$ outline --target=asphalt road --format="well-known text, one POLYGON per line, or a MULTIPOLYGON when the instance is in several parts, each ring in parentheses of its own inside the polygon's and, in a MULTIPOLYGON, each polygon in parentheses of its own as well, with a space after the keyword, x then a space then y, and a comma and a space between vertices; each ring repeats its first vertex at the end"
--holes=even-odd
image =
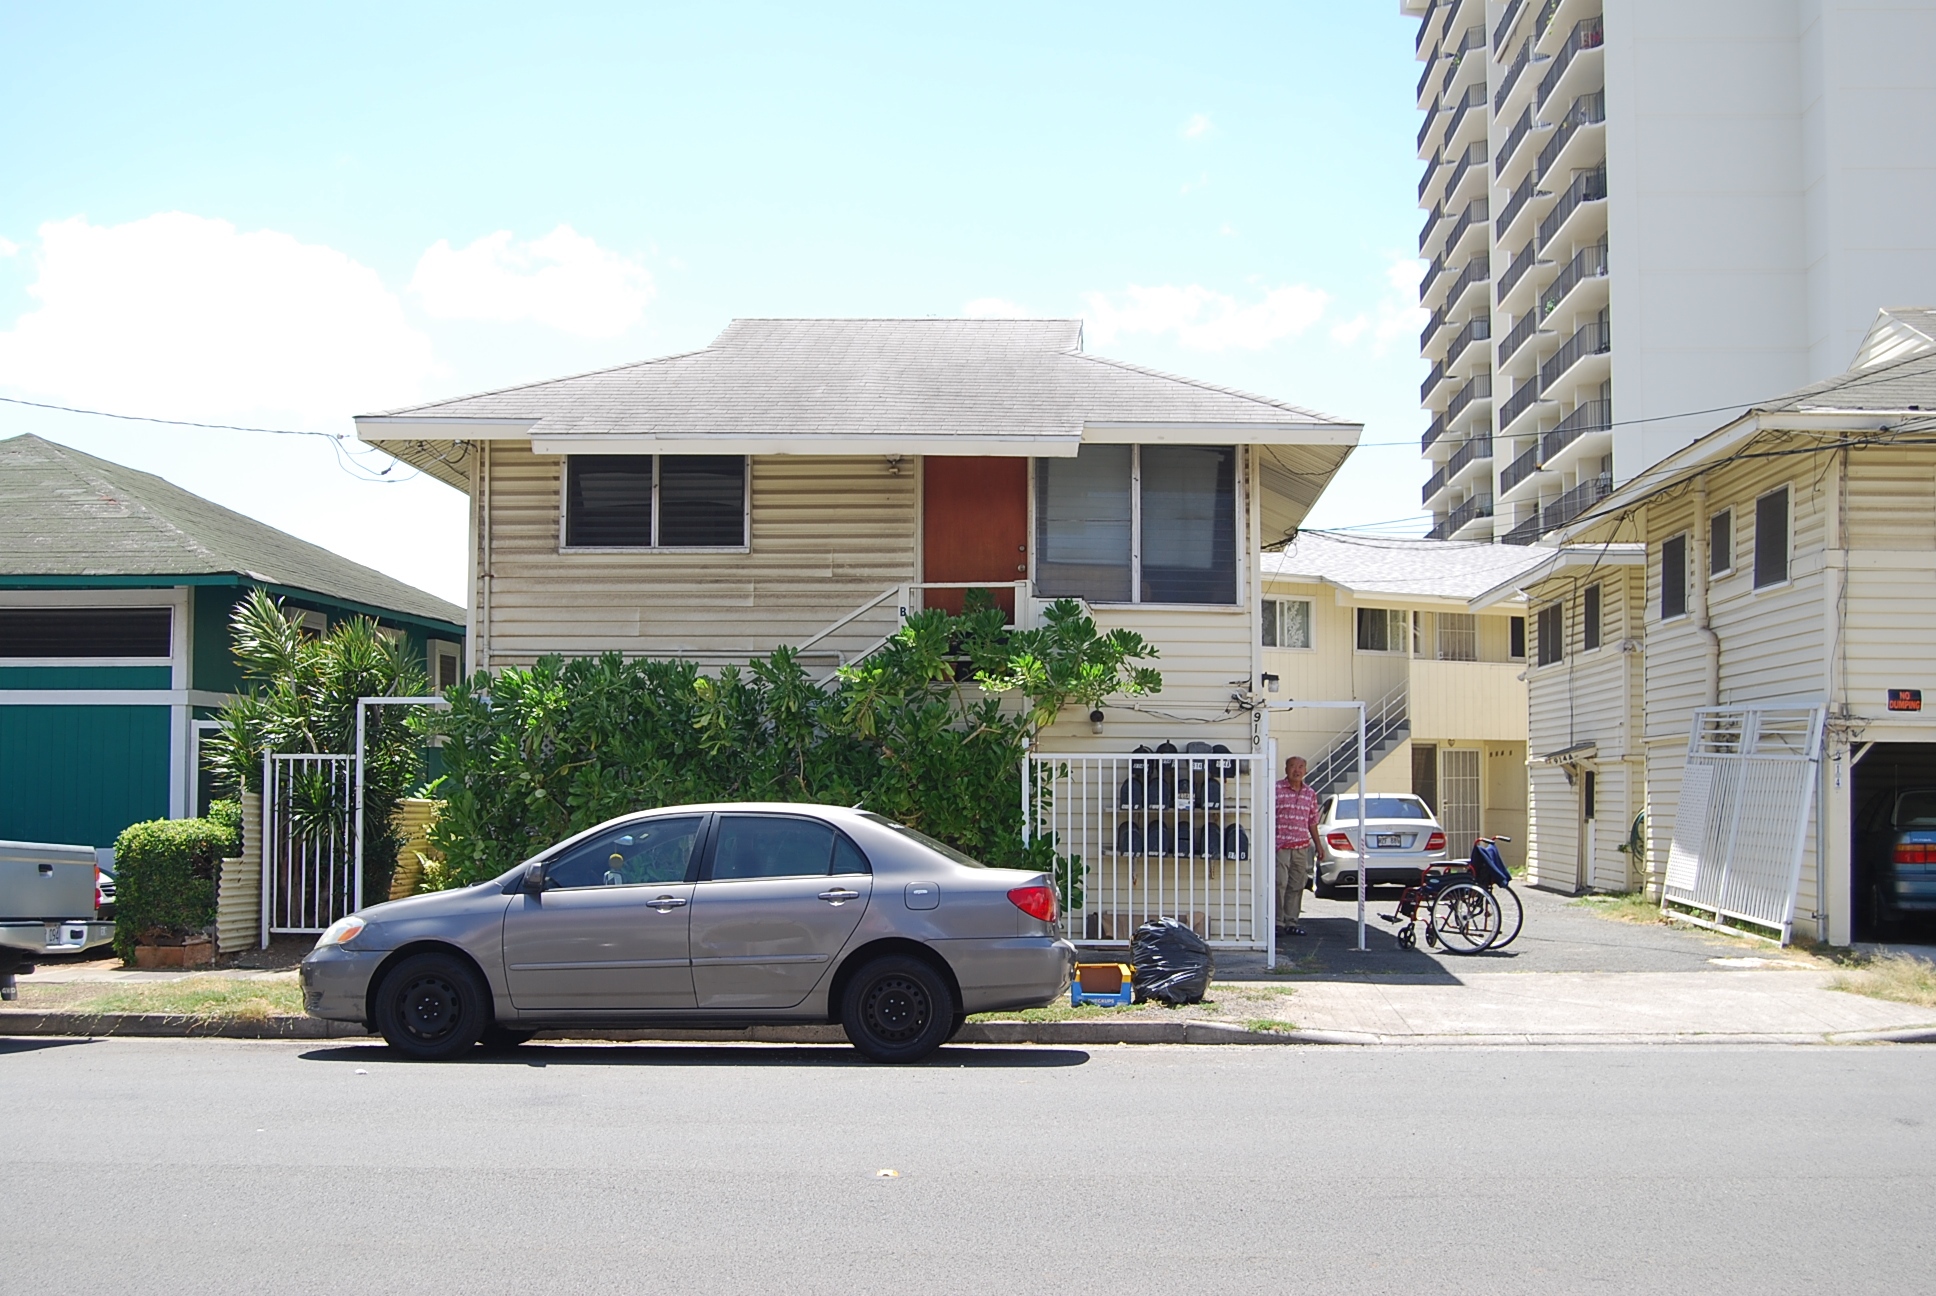
POLYGON ((1936 1249, 1936 1049, 1697 1047, 1572 1050, 1265 1048, 951 1049, 919 1069, 875 1068, 843 1049, 534 1045, 503 1060, 431 1067, 390 1062, 381 1047, 211 1041, 0 1040, 5 1216, 0 1221, 0 1289, 33 1290, 391 1292, 1540 1292, 1700 1293, 1926 1290, 1936 1249))

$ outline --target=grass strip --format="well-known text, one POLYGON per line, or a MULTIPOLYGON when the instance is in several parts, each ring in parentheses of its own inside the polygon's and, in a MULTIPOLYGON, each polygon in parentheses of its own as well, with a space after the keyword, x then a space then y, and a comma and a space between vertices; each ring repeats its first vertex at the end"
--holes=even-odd
POLYGON ((1910 954, 1881 954, 1862 965, 1834 977, 1828 983, 1829 988, 1873 998, 1927 1007, 1936 1007, 1936 963, 1910 954))
POLYGON ((68 983, 34 986, 24 977, 20 985, 20 999, 12 1006, 18 1009, 92 1014, 123 1013, 182 1016, 204 1021, 260 1021, 275 1015, 302 1015, 302 989, 294 979, 256 980, 210 977, 194 977, 175 982, 153 983, 68 983))

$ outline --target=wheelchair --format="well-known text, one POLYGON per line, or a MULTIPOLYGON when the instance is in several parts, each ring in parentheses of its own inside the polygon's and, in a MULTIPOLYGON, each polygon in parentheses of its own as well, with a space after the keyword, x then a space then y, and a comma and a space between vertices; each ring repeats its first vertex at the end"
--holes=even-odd
POLYGON ((1415 949, 1422 917, 1426 944, 1452 954, 1469 955, 1504 948, 1518 937, 1523 924, 1523 906, 1510 884, 1510 876, 1496 845, 1511 840, 1507 835, 1476 839, 1468 862, 1433 865, 1425 870, 1419 882, 1404 889, 1392 914, 1379 915, 1384 921, 1400 925, 1395 937, 1400 949, 1415 949))

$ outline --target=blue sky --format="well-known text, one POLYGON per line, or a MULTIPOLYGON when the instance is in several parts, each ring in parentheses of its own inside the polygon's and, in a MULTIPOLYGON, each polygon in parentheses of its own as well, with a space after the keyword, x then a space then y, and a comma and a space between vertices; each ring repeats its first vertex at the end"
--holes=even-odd
MULTIPOLYGON (((1246 5, 678 6, 8 6, 0 20, 0 396, 171 418, 342 433, 354 413, 703 346, 733 315, 1051 315, 1084 317, 1089 350, 1363 419, 1369 446, 1356 454, 1311 519, 1317 526, 1383 522, 1418 514, 1416 230, 1412 35, 1394 3, 1246 5)), ((32 431, 150 471, 456 600, 463 594, 463 500, 435 482, 361 481, 385 462, 369 453, 343 467, 327 440, 171 429, 0 405, 0 436, 32 431)))

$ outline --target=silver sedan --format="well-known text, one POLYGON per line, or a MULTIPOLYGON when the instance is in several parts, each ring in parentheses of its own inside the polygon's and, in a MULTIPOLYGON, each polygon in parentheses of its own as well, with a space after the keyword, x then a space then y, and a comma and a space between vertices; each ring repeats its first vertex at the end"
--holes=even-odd
POLYGON ((1369 839, 1369 852, 1360 852, 1358 796, 1331 797, 1322 805, 1318 833, 1320 853, 1312 872, 1312 887, 1320 898, 1336 898, 1348 888, 1355 890, 1361 857, 1367 859, 1367 886, 1417 883, 1426 867, 1446 862, 1446 834, 1423 799, 1410 794, 1372 794, 1364 802, 1364 833, 1369 839))
POLYGON ((488 883, 370 906, 332 925, 301 965, 306 1008, 315 1017, 366 1023, 405 1056, 423 1059, 458 1057, 479 1044, 514 1046, 541 1029, 667 1025, 720 1027, 838 1022, 857 1049, 876 1061, 903 1062, 922 1058, 953 1036, 969 1013, 1043 1006, 1067 990, 1076 952, 1058 931, 1056 892, 1043 873, 990 868, 938 841, 872 813, 817 805, 737 803, 676 807, 624 816, 574 836, 488 883))

